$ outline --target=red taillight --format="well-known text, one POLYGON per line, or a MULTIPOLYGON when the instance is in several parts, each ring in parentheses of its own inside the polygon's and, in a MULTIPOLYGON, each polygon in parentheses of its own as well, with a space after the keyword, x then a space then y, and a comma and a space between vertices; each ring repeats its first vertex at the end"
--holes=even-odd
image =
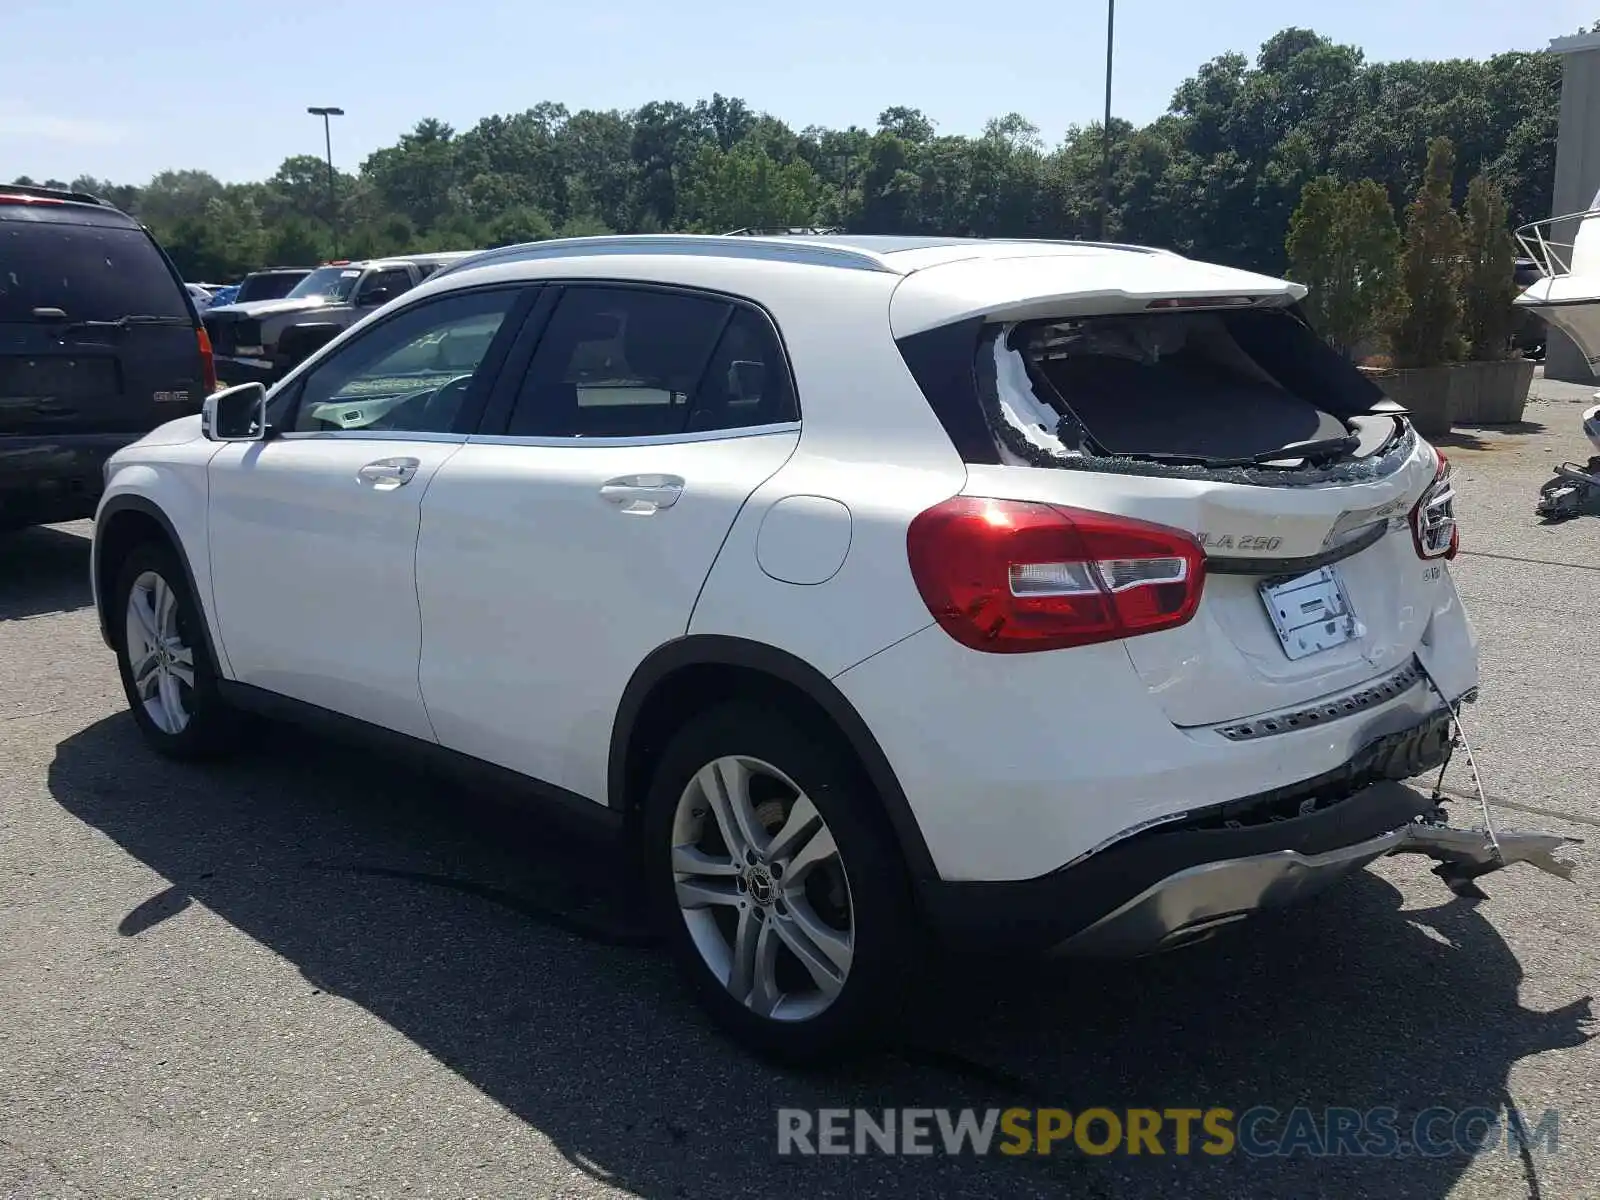
POLYGON ((1416 552, 1424 560, 1441 558, 1448 560, 1455 558, 1459 548, 1459 532, 1454 511, 1454 495, 1449 462, 1444 453, 1436 451, 1438 462, 1435 477, 1412 510, 1410 520, 1416 552))
POLYGON ((217 379, 213 348, 205 327, 201 326, 197 328, 198 345, 201 358, 205 392, 207 396, 217 390, 217 379))
POLYGON ((907 545, 911 572, 932 616, 955 640, 976 650, 1003 653, 1058 649, 1129 637, 1183 625, 1195 615, 1204 583, 1205 557, 1195 538, 1181 530, 1101 513, 1038 503, 957 496, 919 514, 909 526, 907 545))
POLYGON ((45 205, 62 205, 64 201, 56 198, 0 193, 0 204, 45 205))

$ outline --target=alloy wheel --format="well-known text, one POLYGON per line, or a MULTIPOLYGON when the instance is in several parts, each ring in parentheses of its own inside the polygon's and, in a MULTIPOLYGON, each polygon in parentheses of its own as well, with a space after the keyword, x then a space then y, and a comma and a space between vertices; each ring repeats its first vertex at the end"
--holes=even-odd
POLYGON ((193 650, 185 641, 180 628, 178 594, 158 572, 146 570, 137 577, 128 593, 125 644, 134 690, 148 717, 160 732, 170 735, 181 734, 191 721, 194 680, 193 650))
POLYGON ((786 774, 759 758, 725 755, 706 765, 691 779, 678 800, 672 827, 672 865, 678 907, 704 963, 734 998, 757 1015, 779 1021, 803 1021, 819 1015, 839 997, 849 976, 855 945, 855 911, 845 867, 834 837, 816 806, 786 774))

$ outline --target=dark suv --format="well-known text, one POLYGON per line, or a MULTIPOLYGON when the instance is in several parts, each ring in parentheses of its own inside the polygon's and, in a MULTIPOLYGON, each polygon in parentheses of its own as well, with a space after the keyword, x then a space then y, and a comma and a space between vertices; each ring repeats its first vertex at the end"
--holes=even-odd
POLYGON ((109 454, 169 420, 198 412, 216 381, 209 342, 178 272, 148 230, 128 215, 88 194, 0 183, 0 529, 91 517, 101 491, 103 462, 109 454))

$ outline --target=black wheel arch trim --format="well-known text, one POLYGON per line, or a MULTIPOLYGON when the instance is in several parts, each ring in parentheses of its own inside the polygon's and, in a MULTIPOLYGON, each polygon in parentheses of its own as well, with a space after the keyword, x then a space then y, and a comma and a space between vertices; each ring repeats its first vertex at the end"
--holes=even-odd
POLYGON ((627 757, 634 729, 643 707, 657 685, 682 668, 712 665, 736 667, 761 672, 801 691, 827 715, 854 752, 880 798, 910 874, 916 879, 938 879, 938 871, 892 766, 864 720, 835 684, 818 670, 796 656, 769 644, 723 635, 688 635, 659 646, 638 666, 625 689, 613 725, 608 758, 608 806, 622 811, 627 808, 627 757))
POLYGON ((91 571, 102 638, 109 648, 115 649, 115 642, 111 634, 108 588, 100 586, 102 530, 118 512, 135 511, 156 521, 162 528, 173 552, 180 563, 190 595, 201 618, 202 633, 212 668, 220 673, 221 665, 203 592, 199 588, 183 542, 171 520, 159 506, 145 497, 134 494, 121 494, 106 501, 97 516, 91 550, 91 571))

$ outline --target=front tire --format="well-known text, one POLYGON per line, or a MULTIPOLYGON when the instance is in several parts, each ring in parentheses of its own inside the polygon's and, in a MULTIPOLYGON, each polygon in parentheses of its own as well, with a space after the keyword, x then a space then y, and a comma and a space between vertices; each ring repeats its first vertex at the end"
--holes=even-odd
POLYGON ((137 545, 126 557, 118 574, 112 608, 119 672, 129 706, 145 740, 160 754, 181 759, 209 757, 233 747, 237 719, 218 693, 216 671, 207 649, 202 618, 177 555, 168 547, 154 542, 137 545))
POLYGON ((646 802, 641 832, 650 905, 685 979, 719 1026, 756 1053, 791 1063, 815 1062, 856 1047, 870 1035, 896 992, 911 923, 904 869, 873 807, 877 802, 852 760, 835 740, 754 705, 729 704, 694 717, 673 737, 658 763, 646 802))

